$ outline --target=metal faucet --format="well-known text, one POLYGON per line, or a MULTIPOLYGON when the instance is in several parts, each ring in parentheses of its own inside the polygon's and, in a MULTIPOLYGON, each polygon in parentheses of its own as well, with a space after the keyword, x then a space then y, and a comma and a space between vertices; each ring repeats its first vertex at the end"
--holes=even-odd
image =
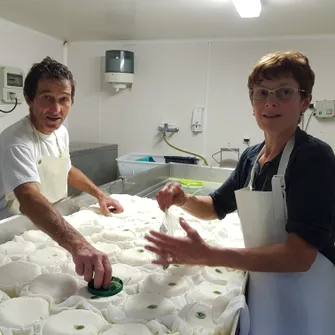
POLYGON ((179 128, 178 127, 170 128, 168 124, 169 123, 164 123, 164 126, 163 127, 159 126, 158 129, 158 131, 162 132, 164 134, 169 133, 167 132, 174 133, 175 133, 179 131, 179 128))
POLYGON ((127 176, 123 176, 121 174, 118 178, 118 180, 121 180, 122 190, 123 193, 126 189, 126 187, 130 186, 134 186, 136 184, 135 182, 131 182, 127 180, 127 176))

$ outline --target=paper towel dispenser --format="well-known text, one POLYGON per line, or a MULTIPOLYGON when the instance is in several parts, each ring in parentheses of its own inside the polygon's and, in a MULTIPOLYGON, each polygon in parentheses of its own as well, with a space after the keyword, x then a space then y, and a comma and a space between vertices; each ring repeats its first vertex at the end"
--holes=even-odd
POLYGON ((132 87, 134 80, 134 53, 130 51, 122 50, 107 50, 105 57, 105 78, 106 82, 111 83, 115 87, 116 91, 132 87))

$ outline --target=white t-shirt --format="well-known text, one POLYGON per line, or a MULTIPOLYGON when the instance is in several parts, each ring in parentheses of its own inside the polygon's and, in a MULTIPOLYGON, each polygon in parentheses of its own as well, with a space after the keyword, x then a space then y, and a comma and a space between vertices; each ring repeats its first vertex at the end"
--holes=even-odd
MULTIPOLYGON (((40 183, 40 179, 37 167, 37 163, 40 158, 39 153, 40 149, 43 156, 54 156, 58 157, 59 151, 56 140, 56 135, 61 151, 69 151, 69 138, 67 129, 63 125, 51 135, 45 135, 35 130, 35 132, 40 139, 40 144, 37 142, 29 117, 25 117, 4 130, 0 135, 0 220, 9 215, 5 209, 7 204, 6 197, 12 193, 17 186, 29 182, 35 182, 40 183)), ((72 167, 70 162, 69 169, 72 167)))

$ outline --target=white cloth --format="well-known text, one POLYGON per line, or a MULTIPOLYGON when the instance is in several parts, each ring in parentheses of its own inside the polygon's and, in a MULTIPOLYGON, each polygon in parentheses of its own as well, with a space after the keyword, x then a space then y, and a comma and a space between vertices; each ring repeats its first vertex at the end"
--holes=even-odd
MULTIPOLYGON (((39 172, 38 162, 42 156, 51 158, 51 159, 59 157, 59 151, 56 139, 57 137, 59 147, 64 154, 64 158, 69 149, 69 138, 67 130, 63 125, 51 135, 45 135, 32 128, 29 117, 25 117, 4 130, 0 136, 0 220, 11 215, 7 208, 7 199, 13 197, 13 190, 20 185, 24 183, 31 182, 41 183, 41 176, 39 172)), ((66 167, 68 172, 71 167, 71 161, 67 156, 66 167)))
POLYGON ((215 322, 220 325, 215 329, 216 333, 214 334, 223 335, 230 335, 235 319, 240 311, 240 320, 239 329, 240 327, 239 335, 248 335, 250 328, 250 321, 249 310, 245 300, 245 295, 240 295, 233 298, 229 303, 225 310, 222 314, 215 322))
MULTIPOLYGON (((318 252, 315 262, 307 272, 297 273, 278 273, 250 272, 248 295, 248 303, 250 314, 250 335, 281 335, 285 334, 304 335, 328 335, 334 333, 335 325, 334 311, 335 307, 335 266, 324 256, 318 252)), ((258 247, 268 244, 284 243, 288 236, 285 230, 287 219, 285 184, 285 172, 294 144, 294 137, 287 144, 282 155, 277 174, 272 178, 272 192, 262 192, 252 190, 255 166, 253 168, 249 187, 235 192, 240 219, 246 247, 251 248, 258 247)), ((260 153, 255 162, 257 163, 260 153)))

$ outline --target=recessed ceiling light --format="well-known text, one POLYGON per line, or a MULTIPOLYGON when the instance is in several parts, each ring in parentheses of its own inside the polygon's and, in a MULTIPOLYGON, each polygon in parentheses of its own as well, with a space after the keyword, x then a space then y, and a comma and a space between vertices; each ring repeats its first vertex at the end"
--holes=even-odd
POLYGON ((259 0, 232 0, 235 7, 239 15, 243 18, 250 18, 259 17, 261 12, 261 1, 259 0))

